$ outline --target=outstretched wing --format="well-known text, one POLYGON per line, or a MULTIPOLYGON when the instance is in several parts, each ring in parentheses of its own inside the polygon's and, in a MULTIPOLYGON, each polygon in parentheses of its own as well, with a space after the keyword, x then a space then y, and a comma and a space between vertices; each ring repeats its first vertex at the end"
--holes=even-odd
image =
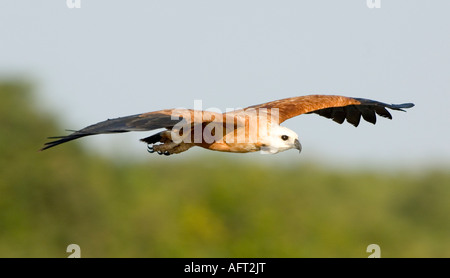
POLYGON ((376 115, 392 119, 392 116, 386 108, 402 111, 406 108, 410 108, 415 105, 411 103, 397 104, 388 104, 372 100, 360 98, 355 98, 332 95, 309 95, 282 99, 258 105, 251 106, 245 109, 251 108, 256 109, 262 108, 271 109, 278 109, 279 117, 279 123, 296 116, 304 114, 314 113, 331 119, 341 124, 346 120, 354 126, 358 126, 360 122, 361 116, 367 121, 374 124, 376 123, 376 115))
POLYGON ((91 125, 66 136, 49 137, 49 139, 57 139, 53 141, 45 143, 45 144, 41 151, 69 141, 71 141, 83 137, 92 135, 114 133, 120 133, 134 131, 148 131, 163 128, 171 129, 173 127, 182 120, 184 120, 188 123, 193 123, 197 121, 202 122, 208 122, 222 117, 222 114, 218 113, 204 111, 196 111, 188 109, 168 109, 158 111, 111 119, 91 125))

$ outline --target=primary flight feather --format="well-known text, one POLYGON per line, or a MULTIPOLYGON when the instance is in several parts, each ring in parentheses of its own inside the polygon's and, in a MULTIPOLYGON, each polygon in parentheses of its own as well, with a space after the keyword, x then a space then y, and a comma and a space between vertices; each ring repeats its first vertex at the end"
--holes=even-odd
POLYGON ((361 117, 372 124, 376 124, 376 115, 391 119, 392 117, 388 109, 402 111, 415 105, 411 103, 397 104, 388 104, 368 99, 329 95, 310 95, 283 99, 257 105, 250 106, 241 110, 224 113, 186 109, 169 109, 111 119, 91 125, 66 136, 50 137, 53 141, 46 143, 42 151, 60 144, 90 135, 136 131, 149 131, 165 127, 165 130, 140 140, 148 144, 148 152, 169 155, 183 152, 194 146, 199 146, 210 150, 242 153, 260 151, 271 153, 276 153, 293 148, 301 151, 301 146, 297 133, 279 124, 297 115, 314 113, 333 120, 341 124, 346 120, 355 127, 359 125, 361 117))

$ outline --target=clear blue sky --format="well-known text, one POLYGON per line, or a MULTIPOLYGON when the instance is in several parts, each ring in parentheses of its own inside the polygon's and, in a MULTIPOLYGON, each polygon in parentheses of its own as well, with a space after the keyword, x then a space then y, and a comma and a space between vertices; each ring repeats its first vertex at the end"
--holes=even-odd
MULTIPOLYGON (((27 76, 38 84, 37 105, 58 115, 62 135, 65 129, 77 129, 110 118, 168 108, 193 107, 195 100, 202 100, 204 108, 215 107, 221 109, 241 107, 287 97, 309 94, 336 94, 368 98, 391 103, 413 102, 417 105, 406 113, 392 112, 394 120, 379 119, 376 126, 363 122, 357 129, 348 124, 340 125, 316 115, 306 115, 289 120, 283 124, 299 133, 303 148, 301 157, 294 151, 271 158, 257 154, 243 155, 255 159, 282 161, 304 161, 313 160, 329 164, 348 165, 376 165, 426 167, 433 165, 450 165, 450 120, 448 106, 450 99, 450 1, 446 0, 381 0, 381 9, 368 9, 366 0, 264 1, 218 1, 204 0, 142 1, 81 0, 81 8, 69 9, 63 0, 16 0, 0 2, 0 77, 27 76)), ((82 139, 87 148, 124 159, 147 159, 154 161, 145 151, 146 146, 136 141, 147 133, 109 135, 82 139)), ((181 160, 207 152, 197 149, 181 160)), ((214 156, 240 157, 236 155, 218 153, 214 156)), ((36 143, 37 149, 45 141, 36 143)))

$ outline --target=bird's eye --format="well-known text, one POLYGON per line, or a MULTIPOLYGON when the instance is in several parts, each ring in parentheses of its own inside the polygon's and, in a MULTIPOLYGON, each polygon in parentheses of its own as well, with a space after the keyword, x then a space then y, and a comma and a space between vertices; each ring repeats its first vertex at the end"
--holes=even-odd
POLYGON ((286 135, 282 135, 281 138, 281 139, 285 141, 289 139, 290 138, 286 135))

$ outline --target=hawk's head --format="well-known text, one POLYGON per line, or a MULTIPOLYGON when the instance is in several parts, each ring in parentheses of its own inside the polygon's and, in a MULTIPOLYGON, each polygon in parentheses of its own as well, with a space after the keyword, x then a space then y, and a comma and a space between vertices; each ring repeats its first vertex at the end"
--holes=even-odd
POLYGON ((260 150, 264 153, 272 153, 272 154, 281 152, 290 149, 297 149, 301 153, 302 148, 298 138, 298 135, 293 131, 285 127, 280 126, 276 125, 271 127, 268 131, 268 136, 263 139, 263 145, 260 150))

